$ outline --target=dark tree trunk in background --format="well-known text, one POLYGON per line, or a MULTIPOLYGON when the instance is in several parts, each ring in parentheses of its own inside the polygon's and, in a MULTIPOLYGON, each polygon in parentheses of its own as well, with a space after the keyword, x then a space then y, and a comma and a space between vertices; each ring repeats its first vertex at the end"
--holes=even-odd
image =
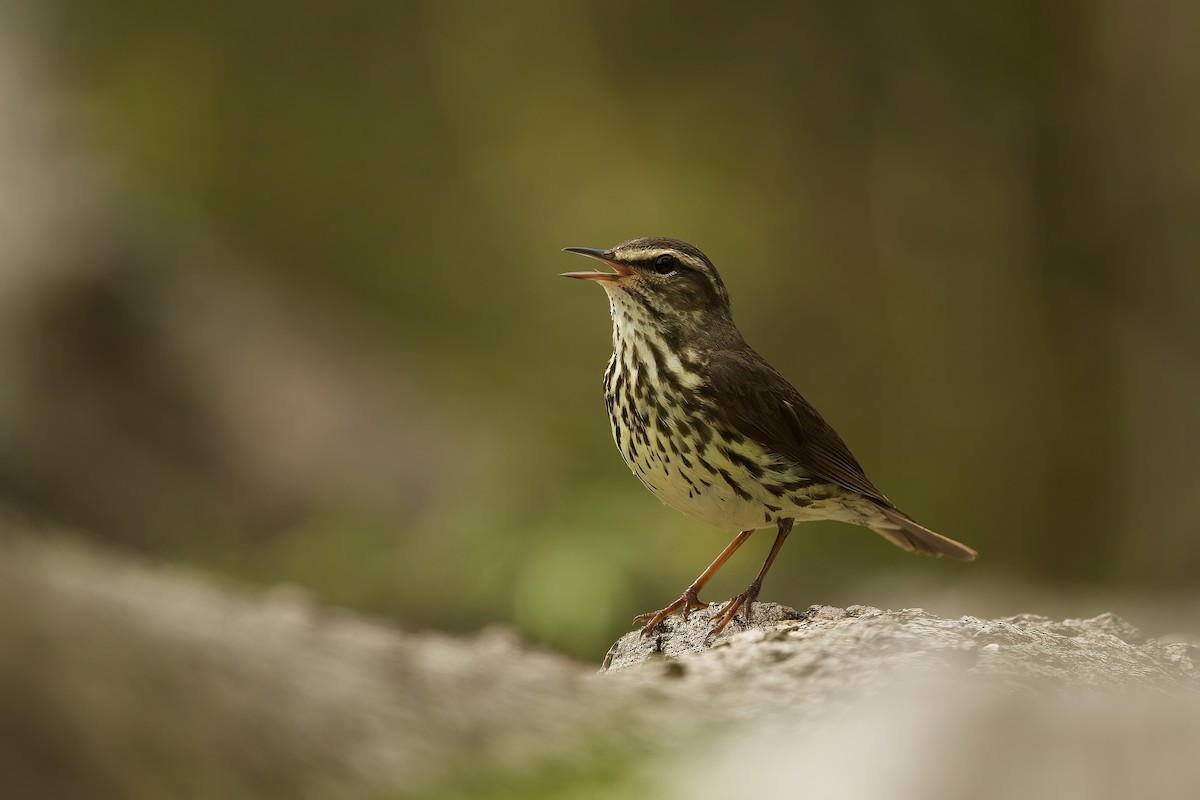
POLYGON ((1043 315, 1037 322, 1044 332, 1048 370, 1044 390, 1048 513, 1039 524, 1031 520, 1019 535, 1026 536, 1033 571, 1047 578, 1103 579, 1112 573, 1120 522, 1103 499, 1117 493, 1123 418, 1120 412, 1113 310, 1108 298, 1123 260, 1119 226, 1097 226, 1105 217, 1102 162, 1096 147, 1098 125, 1104 124, 1104 110, 1095 106, 1092 88, 1098 81, 1094 10, 1078 3, 1034 4, 1031 17, 1034 72, 1030 76, 1033 117, 1031 173, 1037 271, 1043 315))

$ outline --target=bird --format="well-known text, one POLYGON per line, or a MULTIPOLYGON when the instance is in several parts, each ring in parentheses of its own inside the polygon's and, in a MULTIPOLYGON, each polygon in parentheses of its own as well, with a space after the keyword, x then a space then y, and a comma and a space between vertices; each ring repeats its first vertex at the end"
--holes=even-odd
POLYGON ((746 590, 727 601, 711 617, 710 637, 721 633, 741 610, 747 623, 766 576, 796 522, 835 520, 868 528, 906 551, 973 562, 978 554, 972 548, 923 526, 903 512, 875 487, 839 435, 789 381, 748 344, 733 321, 729 292, 712 261, 694 245, 667 237, 642 237, 605 249, 567 246, 563 251, 590 257, 612 269, 562 273, 563 277, 598 283, 607 293, 611 317, 613 352, 604 374, 604 397, 613 439, 627 466, 660 501, 694 519, 738 534, 678 598, 662 609, 635 617, 647 637, 670 615, 709 607, 699 599, 699 592, 755 530, 775 528, 777 535, 759 572, 746 590))

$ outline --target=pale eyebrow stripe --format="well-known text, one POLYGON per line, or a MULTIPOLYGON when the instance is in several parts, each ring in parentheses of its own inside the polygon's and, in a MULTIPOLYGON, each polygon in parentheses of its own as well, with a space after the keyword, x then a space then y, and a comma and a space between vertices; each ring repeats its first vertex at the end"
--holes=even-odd
POLYGON ((634 260, 647 260, 654 259, 664 254, 669 254, 674 256, 687 266, 698 271, 707 272, 707 266, 700 260, 680 251, 670 249, 658 248, 635 251, 625 257, 634 260))
POLYGON ((704 262, 685 253, 675 252, 674 255, 687 265, 699 271, 703 272, 707 272, 707 266, 704 262))

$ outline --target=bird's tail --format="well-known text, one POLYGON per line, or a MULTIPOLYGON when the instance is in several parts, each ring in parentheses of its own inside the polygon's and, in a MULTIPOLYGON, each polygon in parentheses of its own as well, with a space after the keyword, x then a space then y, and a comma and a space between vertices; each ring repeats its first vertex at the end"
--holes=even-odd
POLYGON ((871 526, 871 529, 906 551, 915 552, 939 557, 943 555, 963 561, 974 561, 977 556, 976 551, 956 541, 922 526, 898 510, 881 505, 879 509, 885 519, 871 526))

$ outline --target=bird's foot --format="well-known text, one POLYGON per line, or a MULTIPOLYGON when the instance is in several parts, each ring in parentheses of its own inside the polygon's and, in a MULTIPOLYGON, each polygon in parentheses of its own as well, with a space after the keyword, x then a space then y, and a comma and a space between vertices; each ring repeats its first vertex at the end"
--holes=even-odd
POLYGON ((751 622, 752 612, 752 605, 759 593, 762 585, 756 580, 742 593, 732 598, 713 615, 714 623, 707 636, 711 638, 720 634, 735 617, 738 611, 744 608, 744 621, 747 625, 751 622))
POLYGON ((649 636, 656 627, 665 619, 674 613, 682 611, 685 621, 692 610, 707 608, 708 604, 698 600, 697 589, 689 586, 677 600, 657 612, 650 612, 636 616, 633 621, 646 623, 641 630, 642 636, 649 636))

